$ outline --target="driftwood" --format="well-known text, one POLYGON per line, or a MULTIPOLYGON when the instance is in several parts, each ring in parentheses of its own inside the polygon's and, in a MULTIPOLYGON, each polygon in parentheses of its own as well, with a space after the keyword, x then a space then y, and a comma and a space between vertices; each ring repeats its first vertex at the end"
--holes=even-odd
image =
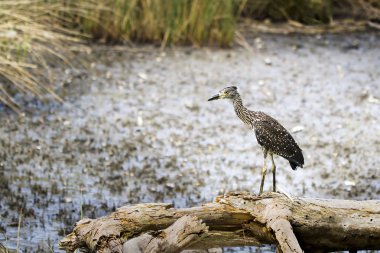
POLYGON ((172 208, 170 204, 142 204, 121 207, 110 215, 96 219, 84 219, 78 222, 73 232, 60 241, 60 248, 72 253, 77 248, 90 252, 179 252, 184 249, 203 249, 228 246, 241 246, 269 244, 276 244, 279 252, 319 252, 347 250, 351 251, 360 250, 380 249, 380 201, 373 200, 363 201, 323 199, 291 198, 279 193, 268 193, 258 196, 248 193, 229 193, 216 199, 214 203, 209 203, 199 207, 179 209, 172 208))
POLYGON ((208 230, 207 226, 197 218, 186 215, 179 219, 172 225, 168 228, 152 235, 153 234, 144 234, 140 236, 134 238, 124 243, 122 253, 150 253, 161 252, 174 253, 179 252, 196 242, 207 235, 208 230))

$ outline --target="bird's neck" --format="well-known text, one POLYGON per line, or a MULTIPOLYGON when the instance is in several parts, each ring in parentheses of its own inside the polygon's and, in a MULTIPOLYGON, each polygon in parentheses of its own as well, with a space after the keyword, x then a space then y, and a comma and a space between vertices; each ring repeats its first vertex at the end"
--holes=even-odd
POLYGON ((238 109, 242 109, 242 108, 246 109, 243 105, 242 99, 241 98, 239 94, 238 96, 233 99, 233 105, 235 109, 235 111, 238 109))
POLYGON ((246 124, 252 126, 252 120, 249 115, 250 114, 248 109, 244 106, 241 98, 239 94, 238 96, 233 99, 233 104, 235 112, 240 119, 246 124))

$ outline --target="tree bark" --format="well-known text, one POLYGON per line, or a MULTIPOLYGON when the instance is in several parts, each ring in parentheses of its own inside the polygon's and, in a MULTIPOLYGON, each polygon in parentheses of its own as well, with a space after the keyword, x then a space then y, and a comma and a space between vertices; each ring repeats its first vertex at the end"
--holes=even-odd
POLYGON ((173 252, 171 251, 148 251, 148 244, 141 243, 147 238, 153 240, 151 245, 170 245, 172 249, 177 242, 176 250, 189 249, 203 249, 228 246, 258 246, 264 244, 276 244, 279 252, 323 251, 360 250, 380 249, 380 201, 373 200, 363 201, 297 198, 291 199, 282 194, 276 193, 266 193, 260 196, 245 193, 231 193, 217 197, 214 203, 209 203, 199 207, 176 209, 167 204, 142 204, 121 207, 110 215, 96 219, 83 219, 78 222, 73 232, 60 241, 60 248, 72 253, 77 247, 88 252, 115 252, 126 253, 131 245, 140 245, 140 252, 173 252), (180 220, 172 226, 177 220, 186 215, 188 220, 180 220), (195 236, 191 231, 199 231, 199 236, 195 236), (154 230, 154 234, 144 234, 154 230), (139 236, 137 241, 130 240, 139 236), (141 244, 132 244, 139 241, 141 244))
POLYGON ((174 253, 178 253, 192 244, 198 241, 203 237, 207 235, 208 230, 207 226, 197 218, 186 215, 179 219, 172 225, 166 229, 154 234, 145 234, 131 239, 124 243, 122 253, 152 253, 159 252, 174 253))

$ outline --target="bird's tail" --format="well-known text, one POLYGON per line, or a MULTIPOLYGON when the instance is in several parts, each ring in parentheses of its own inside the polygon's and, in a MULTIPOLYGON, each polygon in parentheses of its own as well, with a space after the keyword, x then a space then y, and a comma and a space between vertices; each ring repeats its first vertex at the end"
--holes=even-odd
POLYGON ((295 170, 296 170, 298 166, 299 167, 303 168, 304 162, 304 158, 302 152, 302 151, 300 148, 293 158, 288 160, 290 161, 289 162, 292 169, 295 170))
POLYGON ((290 165, 293 170, 296 170, 298 165, 300 167, 302 168, 302 165, 299 165, 299 164, 292 161, 289 161, 290 165))

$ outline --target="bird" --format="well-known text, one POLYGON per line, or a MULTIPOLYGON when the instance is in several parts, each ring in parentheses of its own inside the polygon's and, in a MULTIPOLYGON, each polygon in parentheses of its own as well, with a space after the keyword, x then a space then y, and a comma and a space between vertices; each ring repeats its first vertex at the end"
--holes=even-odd
POLYGON ((264 159, 262 170, 262 175, 259 195, 263 194, 264 183, 267 170, 266 160, 267 161, 268 153, 272 161, 273 184, 273 191, 276 192, 276 166, 273 157, 274 154, 282 157, 288 160, 291 168, 295 170, 299 167, 303 168, 304 160, 302 150, 291 135, 277 120, 261 111, 253 111, 248 109, 244 106, 240 95, 236 86, 230 86, 218 91, 220 92, 207 100, 210 101, 221 99, 227 99, 233 102, 232 103, 237 117, 250 128, 254 130, 258 144, 260 145, 263 151, 264 159))

